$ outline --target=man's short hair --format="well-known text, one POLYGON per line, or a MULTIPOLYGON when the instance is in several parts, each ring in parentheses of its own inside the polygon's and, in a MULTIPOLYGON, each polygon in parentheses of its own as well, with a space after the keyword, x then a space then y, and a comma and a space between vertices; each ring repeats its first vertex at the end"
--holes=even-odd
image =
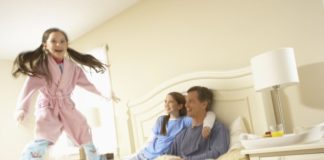
POLYGON ((199 101, 202 102, 207 101, 208 105, 207 106, 207 111, 211 110, 211 108, 213 104, 214 95, 212 91, 209 89, 205 87, 201 86, 195 86, 191 87, 191 88, 187 90, 187 93, 195 91, 197 92, 199 101))

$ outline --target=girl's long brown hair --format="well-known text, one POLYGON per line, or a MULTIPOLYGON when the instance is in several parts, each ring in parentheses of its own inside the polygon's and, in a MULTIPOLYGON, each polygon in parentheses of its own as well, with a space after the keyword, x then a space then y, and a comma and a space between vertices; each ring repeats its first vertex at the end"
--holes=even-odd
MULTIPOLYGON (((57 28, 50 28, 43 33, 42 42, 42 43, 39 47, 32 51, 28 51, 22 52, 15 58, 13 65, 13 69, 12 74, 14 77, 18 77, 21 74, 31 76, 43 77, 47 80, 46 81, 50 83, 52 79, 50 72, 49 74, 48 63, 48 54, 45 52, 48 52, 44 49, 43 45, 47 40, 48 39, 50 34, 54 32, 61 32, 64 36, 65 37, 67 42, 68 42, 68 38, 66 33, 63 31, 57 28)), ((91 55, 81 53, 73 49, 69 48, 67 49, 68 55, 68 56, 72 58, 73 60, 79 64, 87 66, 97 72, 104 72, 106 69, 106 65, 102 63, 97 59, 91 55)))
MULTIPOLYGON (((171 92, 167 95, 173 96, 172 97, 179 105, 183 105, 183 106, 179 111, 179 116, 184 116, 186 115, 186 111, 185 104, 186 103, 185 96, 182 94, 178 92, 171 92)), ((165 135, 167 134, 166 127, 167 124, 169 120, 170 116, 170 114, 169 114, 165 116, 164 115, 160 131, 161 135, 165 135)))

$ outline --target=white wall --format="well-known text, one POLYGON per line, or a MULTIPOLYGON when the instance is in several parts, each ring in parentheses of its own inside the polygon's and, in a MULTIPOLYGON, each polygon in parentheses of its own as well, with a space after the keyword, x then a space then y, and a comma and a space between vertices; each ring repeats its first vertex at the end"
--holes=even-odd
MULTIPOLYGON (((112 76, 115 92, 123 100, 118 109, 123 111, 116 116, 117 120, 128 119, 124 115, 126 110, 121 107, 129 100, 141 96, 159 84, 179 74, 205 70, 225 70, 248 66, 250 58, 260 53, 280 47, 294 47, 295 51, 300 78, 300 85, 285 88, 282 97, 285 105, 284 110, 287 118, 288 130, 292 131, 293 127, 312 125, 324 121, 324 102, 322 97, 324 74, 321 70, 324 66, 324 14, 324 7, 321 0, 199 0, 143 0, 142 2, 115 18, 100 26, 96 29, 75 41, 72 46, 82 51, 108 43, 110 47, 110 52, 112 76)), ((127 152, 126 146, 120 146, 123 152, 127 152)), ((128 139, 124 138, 119 143, 127 143, 128 139)))

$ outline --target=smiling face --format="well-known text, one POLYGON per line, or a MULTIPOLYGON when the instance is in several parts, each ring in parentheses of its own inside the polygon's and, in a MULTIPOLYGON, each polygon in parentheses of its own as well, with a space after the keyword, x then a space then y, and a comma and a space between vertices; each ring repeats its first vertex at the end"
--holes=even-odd
POLYGON ((182 108, 184 107, 183 104, 179 104, 171 95, 167 95, 165 101, 165 111, 169 114, 170 114, 171 117, 175 118, 179 117, 179 113, 182 108))
POLYGON ((205 115, 207 106, 208 103, 205 101, 200 101, 198 97, 198 93, 195 91, 190 91, 192 92, 188 92, 187 98, 185 106, 187 110, 187 115, 193 118, 203 117, 205 115))
POLYGON ((51 56, 58 60, 62 60, 67 52, 68 44, 66 37, 62 32, 56 31, 58 32, 51 32, 48 37, 46 41, 43 43, 44 47, 49 53, 51 56))

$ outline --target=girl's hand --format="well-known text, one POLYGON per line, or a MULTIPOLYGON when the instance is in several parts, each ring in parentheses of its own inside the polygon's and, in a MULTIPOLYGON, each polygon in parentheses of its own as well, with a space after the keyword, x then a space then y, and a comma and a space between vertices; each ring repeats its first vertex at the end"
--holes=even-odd
POLYGON ((204 127, 202 130, 202 135, 204 139, 207 139, 208 138, 210 134, 211 128, 207 127, 204 127))
POLYGON ((112 100, 117 103, 120 101, 120 98, 116 97, 115 94, 112 94, 112 100))
POLYGON ((112 100, 114 102, 118 103, 120 100, 118 97, 117 98, 113 92, 111 97, 107 97, 103 96, 103 98, 107 101, 111 101, 112 100))
POLYGON ((15 113, 15 118, 18 124, 21 124, 24 119, 25 114, 24 111, 25 110, 17 110, 15 113))

